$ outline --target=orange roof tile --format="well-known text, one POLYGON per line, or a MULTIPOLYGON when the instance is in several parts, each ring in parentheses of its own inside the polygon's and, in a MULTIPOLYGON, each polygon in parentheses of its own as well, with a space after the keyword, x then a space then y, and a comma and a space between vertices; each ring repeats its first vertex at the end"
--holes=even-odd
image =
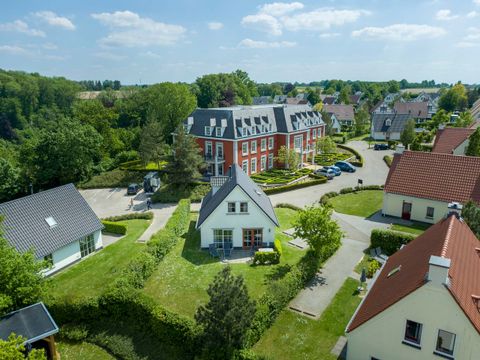
POLYGON ((470 200, 480 203, 480 157, 475 157, 437 153, 406 151, 401 155, 395 153, 385 186, 385 192, 416 197, 448 202, 454 201, 464 203, 470 200))
POLYGON ((460 307, 477 331, 480 333, 480 312, 476 304, 472 299, 472 295, 480 295, 480 257, 476 250, 479 245, 479 241, 467 225, 455 216, 449 216, 433 226, 389 258, 349 324, 347 330, 349 332, 355 329, 427 283, 426 277, 429 267, 429 260, 432 255, 451 259, 449 274, 450 283, 448 289, 460 307), (399 271, 388 278, 388 273, 401 266, 399 271))
POLYGON ((469 128, 447 128, 438 130, 436 136, 432 151, 432 152, 452 154, 454 150, 468 138, 476 130, 469 128))

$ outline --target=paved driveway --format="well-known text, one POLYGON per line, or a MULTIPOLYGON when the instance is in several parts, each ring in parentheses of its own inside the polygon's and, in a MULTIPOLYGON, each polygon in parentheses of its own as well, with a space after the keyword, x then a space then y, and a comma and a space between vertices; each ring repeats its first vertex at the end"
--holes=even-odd
POLYGON ((335 178, 327 183, 287 192, 269 196, 274 206, 279 203, 289 203, 301 207, 314 204, 319 201, 320 197, 324 194, 331 191, 338 191, 343 188, 348 187, 355 187, 358 183, 358 179, 362 179, 364 185, 384 185, 389 169, 383 160, 384 155, 393 155, 393 150, 383 151, 374 151, 372 145, 372 149, 368 149, 368 143, 363 141, 353 141, 348 143, 348 145, 361 153, 364 158, 364 167, 360 168, 354 173, 342 173, 342 175, 335 178))

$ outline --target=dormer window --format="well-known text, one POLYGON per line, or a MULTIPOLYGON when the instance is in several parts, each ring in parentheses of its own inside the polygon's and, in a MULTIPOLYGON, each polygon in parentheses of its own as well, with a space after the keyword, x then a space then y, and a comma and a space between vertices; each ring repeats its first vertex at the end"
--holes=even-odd
POLYGON ((385 124, 385 126, 391 126, 392 120, 390 119, 386 119, 385 124))
POLYGON ((212 127, 208 126, 205 126, 205 136, 211 136, 212 134, 212 127))
POLYGON ((56 220, 52 217, 48 217, 46 218, 45 219, 45 220, 50 228, 53 228, 57 226, 57 224, 56 220))
POLYGON ((243 127, 245 128, 242 128, 242 136, 244 137, 248 136, 248 132, 247 128, 243 127))
POLYGON ((216 137, 221 137, 222 135, 222 128, 220 127, 216 127, 216 137))
POLYGON ((256 133, 256 127, 254 126, 252 126, 251 131, 252 135, 255 135, 256 133))

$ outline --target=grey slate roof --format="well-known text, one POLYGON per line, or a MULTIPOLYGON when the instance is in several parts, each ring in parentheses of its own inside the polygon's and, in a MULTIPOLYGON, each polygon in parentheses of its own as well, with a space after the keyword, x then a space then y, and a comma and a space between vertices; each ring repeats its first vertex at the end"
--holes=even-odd
POLYGON ((15 200, 0 204, 0 215, 4 216, 3 225, 4 235, 8 242, 20 252, 25 252, 33 248, 36 258, 43 258, 64 246, 76 241, 103 228, 103 225, 73 184, 68 184, 56 188, 44 191, 15 200), (47 217, 53 217, 57 225, 51 228, 46 221, 47 217))
POLYGON ((272 98, 269 96, 260 96, 256 97, 253 97, 252 101, 253 105, 260 105, 272 103, 272 98))
POLYGON ((250 179, 236 163, 229 169, 228 179, 217 191, 213 196, 212 190, 203 198, 196 227, 199 228, 208 217, 223 201, 231 192, 235 188, 239 186, 263 212, 278 226, 280 226, 272 205, 267 195, 256 185, 254 181, 250 179))
POLYGON ((26 338, 26 343, 32 343, 51 335, 58 333, 59 329, 55 322, 42 302, 40 302, 12 312, 0 318, 0 339, 7 340, 9 336, 13 331, 17 336, 20 335, 26 338))
POLYGON ((389 113, 374 113, 372 117, 373 131, 376 132, 395 133, 403 131, 408 120, 412 118, 412 115, 408 114, 389 113), (386 122, 387 118, 391 120, 391 126, 386 126, 386 122))

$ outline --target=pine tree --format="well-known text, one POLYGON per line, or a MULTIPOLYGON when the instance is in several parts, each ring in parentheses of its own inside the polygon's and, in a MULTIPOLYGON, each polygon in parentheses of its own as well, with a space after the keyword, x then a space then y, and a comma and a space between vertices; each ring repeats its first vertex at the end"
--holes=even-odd
POLYGON ((142 130, 140 138, 139 153, 142 160, 145 165, 148 165, 148 163, 152 162, 156 163, 158 168, 160 167, 160 162, 162 158, 166 155, 168 146, 164 142, 163 135, 163 131, 162 127, 158 121, 152 117, 150 117, 145 125, 142 130))
POLYGON ((203 328, 203 343, 205 347, 205 355, 210 359, 230 359, 236 349, 240 349, 244 345, 246 332, 250 327, 256 311, 255 302, 250 300, 247 289, 241 276, 236 277, 232 275, 230 267, 227 266, 217 274, 207 290, 210 300, 205 306, 200 306, 195 315, 196 322, 203 328))

